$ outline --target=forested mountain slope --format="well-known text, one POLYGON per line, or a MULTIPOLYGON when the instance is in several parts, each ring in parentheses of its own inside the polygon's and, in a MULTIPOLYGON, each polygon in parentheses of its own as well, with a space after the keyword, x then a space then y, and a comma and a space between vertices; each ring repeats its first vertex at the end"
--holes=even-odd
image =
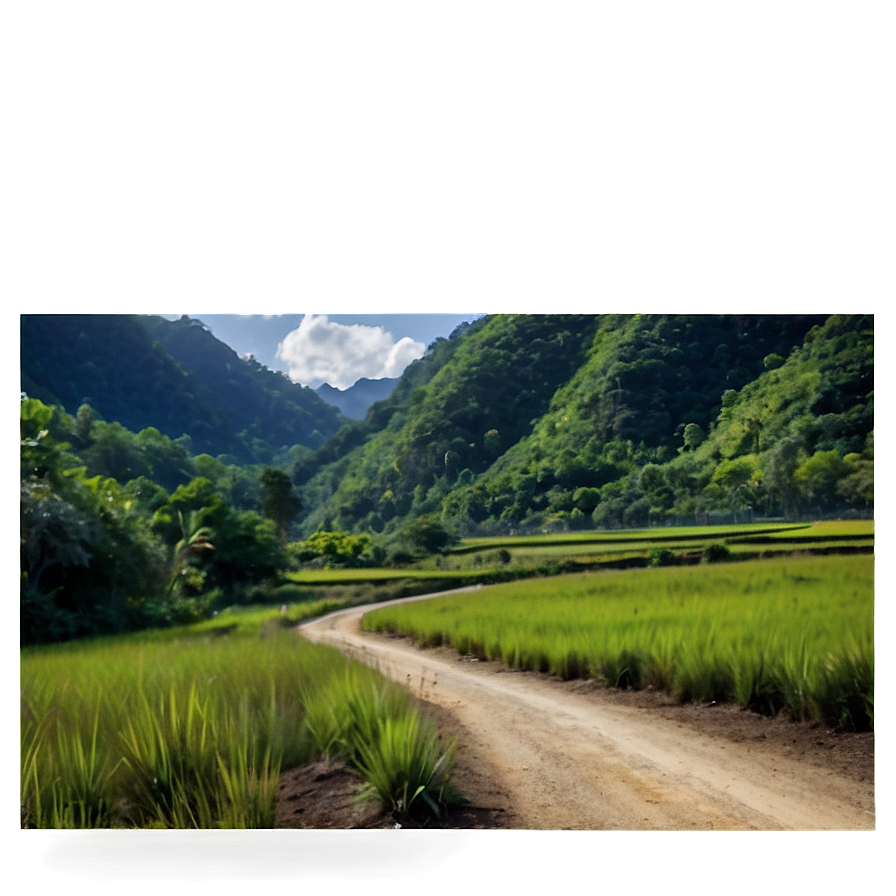
POLYGON ((867 485, 873 451, 873 317, 833 317, 820 323, 814 318, 732 318, 647 316, 604 320, 586 364, 556 396, 549 411, 527 439, 514 446, 475 483, 448 495, 443 510, 445 518, 466 529, 474 522, 488 526, 635 526, 692 519, 713 511, 791 515, 843 508, 866 509, 872 500, 867 485), (853 474, 860 459, 865 480, 848 494, 840 483, 853 474), (813 480, 819 452, 829 452, 825 484, 813 480))
MULTIPOLYGON (((346 422, 346 418, 311 389, 291 381, 287 374, 266 368, 253 359, 241 359, 232 349, 214 337, 199 320, 183 317, 175 322, 149 315, 140 319, 150 336, 163 345, 182 368, 202 383, 203 396, 223 418, 225 431, 234 431, 240 443, 252 446, 257 441, 279 448, 294 445, 318 447, 346 422)), ((256 460, 266 460, 253 451, 256 460)))
POLYGON ((308 531, 321 524, 376 531, 395 527, 400 518, 438 511, 442 497, 458 482, 471 481, 508 448, 524 436, 547 409, 554 392, 575 373, 594 334, 598 321, 594 315, 494 315, 457 329, 450 339, 433 345, 426 357, 408 367, 392 397, 372 407, 363 423, 347 427, 317 453, 316 466, 301 461, 296 480, 303 485, 303 502, 309 511, 303 526, 308 531))
POLYGON ((566 527, 643 525, 649 522, 684 521, 699 514, 743 511, 788 514, 835 506, 864 510, 871 499, 832 491, 823 502, 791 482, 791 491, 802 497, 785 500, 770 452, 798 425, 799 442, 790 461, 790 478, 821 449, 838 451, 839 462, 870 461, 872 420, 873 318, 798 315, 764 316, 696 315, 497 315, 481 320, 473 331, 460 334, 451 356, 442 358, 424 386, 405 382, 393 401, 375 406, 364 423, 344 430, 297 473, 307 512, 302 526, 307 532, 320 525, 390 533, 420 515, 436 514, 459 533, 566 527), (729 444, 739 431, 741 454, 755 447, 741 437, 759 426, 766 441, 751 463, 752 491, 731 485, 725 464, 738 455, 729 444), (726 447, 710 457, 711 446, 726 438, 726 447))
POLYGON ((744 386, 762 371, 767 356, 788 353, 822 317, 787 316, 641 315, 603 315, 587 358, 574 377, 557 392, 545 417, 536 425, 531 436, 512 448, 486 473, 473 491, 453 495, 445 512, 451 517, 501 520, 509 524, 537 524, 540 514, 571 513, 576 507, 574 493, 581 488, 597 489, 621 478, 649 462, 660 463, 672 458, 682 442, 684 427, 692 422, 707 430, 720 408, 723 392, 744 386))
POLYGON ((187 434, 192 452, 229 455, 242 462, 269 462, 276 452, 295 446, 317 447, 337 431, 346 418, 316 394, 253 361, 243 359, 207 331, 200 321, 183 318, 177 321, 138 315, 72 315, 23 315, 21 319, 22 391, 47 403, 57 405, 74 415, 82 404, 88 404, 104 420, 118 422, 134 433, 151 426, 173 439, 187 434))

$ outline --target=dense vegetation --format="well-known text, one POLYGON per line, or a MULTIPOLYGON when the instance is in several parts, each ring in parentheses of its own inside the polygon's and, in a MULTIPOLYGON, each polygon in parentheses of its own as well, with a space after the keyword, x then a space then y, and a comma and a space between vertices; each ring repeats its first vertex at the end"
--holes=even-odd
POLYGON ((25 398, 21 406, 21 631, 23 643, 64 639, 200 619, 211 613, 216 605, 250 599, 252 587, 272 579, 287 563, 275 521, 251 509, 241 509, 224 495, 248 492, 244 478, 250 479, 263 502, 261 479, 204 456, 190 459, 179 445, 152 429, 133 435, 118 424, 85 424, 35 399, 25 398), (202 474, 217 475, 217 485, 202 474), (170 495, 158 481, 169 482, 170 495))
POLYGON ((556 389, 573 374, 596 324, 593 315, 519 316, 484 318, 458 330, 451 340, 433 347, 428 356, 410 366, 390 398, 373 406, 363 424, 348 428, 317 452, 317 464, 301 461, 298 477, 309 512, 303 527, 310 532, 319 524, 349 529, 395 530, 402 520, 438 511, 443 494, 457 481, 471 481, 531 428, 532 423, 545 411, 556 389))
POLYGON ((805 323, 795 318, 729 323, 728 335, 702 341, 722 325, 714 319, 642 316, 603 323, 587 361, 561 391, 528 437, 519 441, 475 482, 453 489, 443 502, 443 517, 466 531, 576 527, 608 528, 706 520, 710 517, 799 516, 870 512, 873 495, 873 330, 871 317, 833 317, 807 331, 787 356, 765 350, 795 339, 794 327, 805 323), (705 361, 726 359, 720 368, 705 361))

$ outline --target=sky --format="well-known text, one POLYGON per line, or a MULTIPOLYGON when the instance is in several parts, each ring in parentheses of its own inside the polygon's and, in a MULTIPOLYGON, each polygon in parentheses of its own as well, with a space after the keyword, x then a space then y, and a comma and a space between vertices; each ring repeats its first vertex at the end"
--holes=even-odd
MULTIPOLYGON (((481 316, 477 314, 372 314, 279 314, 275 315, 193 314, 188 316, 201 320, 217 338, 242 356, 251 354, 258 362, 271 369, 284 371, 296 382, 314 389, 324 383, 345 390, 361 378, 375 379, 399 377, 408 364, 422 356, 429 345, 439 337, 448 337, 457 326, 481 316)), ((180 315, 162 315, 173 320, 180 315)))

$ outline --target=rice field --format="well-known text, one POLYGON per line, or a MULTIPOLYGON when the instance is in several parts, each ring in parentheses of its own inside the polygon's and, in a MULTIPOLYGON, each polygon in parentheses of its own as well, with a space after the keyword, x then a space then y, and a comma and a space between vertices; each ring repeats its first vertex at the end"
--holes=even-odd
POLYGON ((443 745, 428 718, 420 715, 409 695, 371 669, 347 660, 336 650, 308 643, 286 629, 269 610, 255 618, 161 635, 150 634, 24 650, 21 659, 21 786, 22 826, 40 828, 271 828, 274 824, 280 771, 325 755, 344 757, 372 796, 393 811, 438 813, 451 794, 452 747, 443 745))
POLYGON ((457 595, 371 611, 363 617, 366 630, 407 633, 423 646, 450 645, 460 653, 503 662, 513 667, 550 673, 564 678, 597 677, 612 686, 669 690, 683 701, 731 701, 765 714, 785 712, 794 717, 857 730, 873 727, 874 651, 873 556, 866 555, 841 556, 776 558, 737 563, 577 574, 498 585, 471 595, 457 595))
POLYGON ((520 566, 531 566, 570 561, 582 566, 605 565, 638 558, 647 559, 652 550, 659 548, 677 553, 681 557, 697 554, 710 543, 725 543, 733 555, 840 549, 872 551, 874 543, 874 520, 857 520, 808 523, 768 524, 746 524, 718 526, 660 527, 609 532, 573 532, 544 535, 466 539, 449 556, 462 564, 478 557, 486 560, 498 550, 509 552, 509 563, 520 566))
POLYGON ((695 540, 718 540, 746 535, 783 534, 807 529, 809 524, 801 523, 786 523, 766 524, 744 523, 728 525, 674 526, 608 531, 586 531, 517 536, 495 536, 465 539, 461 544, 453 549, 453 553, 464 553, 501 548, 538 547, 564 545, 609 545, 634 541, 695 540))

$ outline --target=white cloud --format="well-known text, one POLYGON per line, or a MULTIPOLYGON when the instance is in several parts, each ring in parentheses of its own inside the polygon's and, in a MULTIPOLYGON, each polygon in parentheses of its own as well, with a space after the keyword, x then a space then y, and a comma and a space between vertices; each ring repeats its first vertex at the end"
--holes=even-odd
POLYGON ((399 376, 410 363, 424 354, 425 345, 406 336, 397 340, 381 327, 342 324, 329 321, 326 315, 305 315, 298 328, 290 332, 278 346, 277 357, 287 364, 290 379, 314 388, 326 382, 339 389, 346 389, 363 377, 374 379, 399 376))

